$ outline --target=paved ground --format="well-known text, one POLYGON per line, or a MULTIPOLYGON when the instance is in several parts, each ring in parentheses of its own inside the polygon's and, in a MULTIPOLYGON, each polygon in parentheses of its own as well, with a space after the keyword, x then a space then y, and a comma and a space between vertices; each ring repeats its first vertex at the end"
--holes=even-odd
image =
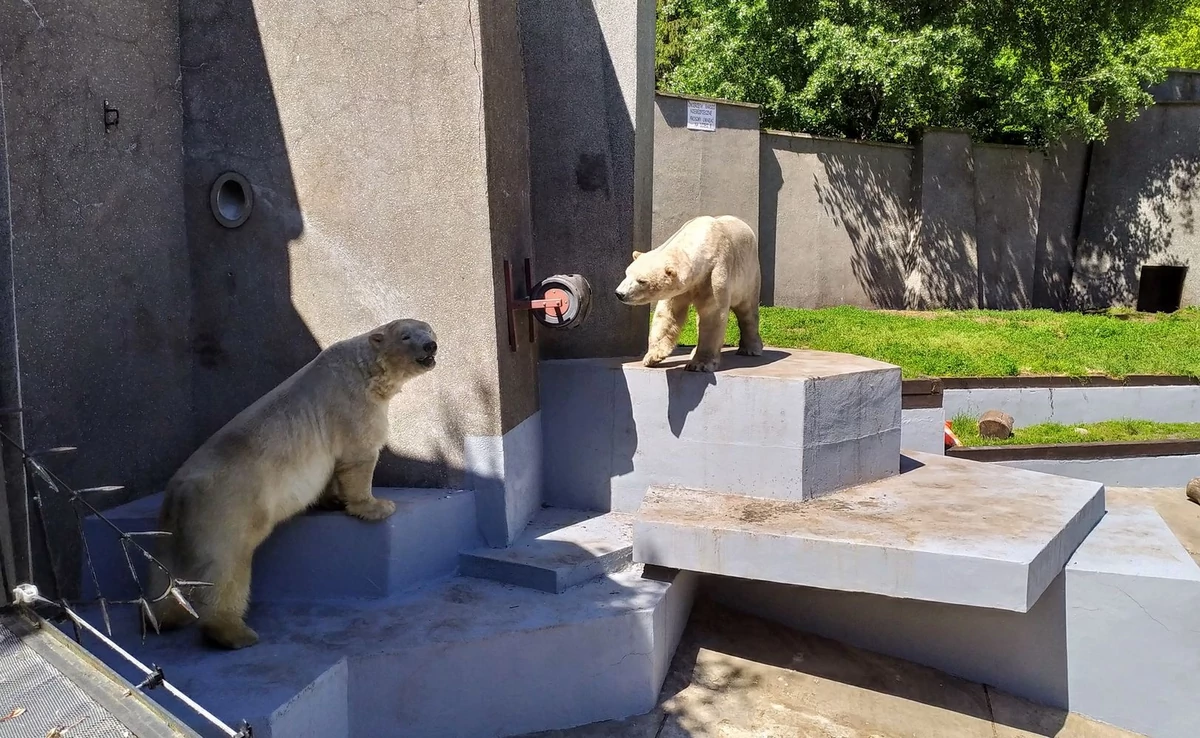
MULTIPOLYGON (((526 738, 1129 738, 1136 735, 1071 714, 1034 705, 1001 692, 904 661, 853 648, 829 640, 797 632, 704 602, 698 602, 666 683, 658 709, 647 715, 620 722, 601 723, 566 731, 553 731, 526 738)), ((1150 500, 1190 553, 1200 562, 1200 506, 1187 500, 1181 489, 1109 488, 1110 497, 1136 497, 1150 500)))

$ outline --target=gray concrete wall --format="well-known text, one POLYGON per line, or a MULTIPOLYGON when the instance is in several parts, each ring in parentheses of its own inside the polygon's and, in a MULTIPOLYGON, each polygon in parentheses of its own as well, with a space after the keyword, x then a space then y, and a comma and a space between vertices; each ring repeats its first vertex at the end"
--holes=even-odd
MULTIPOLYGON (((35 448, 66 444, 78 446, 78 454, 53 458, 54 470, 75 486, 126 485, 134 493, 159 486, 192 449, 192 365, 188 332, 191 290, 181 184, 178 4, 161 0, 51 4, 1 0, 0 64, 9 200, 0 228, 6 293, 0 363, 8 369, 1 404, 23 404, 25 443, 35 448), (104 100, 120 111, 118 125, 105 130, 104 100)), ((44 499, 57 565, 67 581, 79 566, 74 516, 63 498, 48 494, 44 499)), ((110 504, 125 493, 95 501, 110 504)))
POLYGON ((1142 265, 1190 265, 1184 287, 1183 305, 1200 305, 1200 230, 1196 225, 1196 213, 1200 206, 1200 102, 1162 102, 1144 111, 1135 121, 1113 123, 1107 144, 1093 149, 1072 289, 1075 307, 1136 306, 1142 265))
POLYGON ((1073 478, 1100 482, 1108 486, 1161 487, 1183 488, 1200 473, 1200 454, 1172 456, 1082 460, 1026 460, 999 462, 1007 466, 1073 478))
POLYGON ((1125 419, 1151 420, 1161 422, 1196 422, 1200 415, 1200 386, 1180 386, 1078 387, 1040 388, 1036 387, 1016 388, 946 389, 942 397, 947 419, 963 414, 977 417, 988 410, 997 409, 1012 415, 1018 427, 1050 422, 1066 424, 1125 419))
POLYGON ((913 151, 910 147, 863 143, 772 132, 761 135, 760 249, 762 253, 764 305, 811 307, 846 304, 867 307, 904 307, 905 255, 910 233, 909 202, 913 151))
POLYGON ((412 382, 392 405, 390 438, 375 482, 395 486, 472 486, 494 502, 480 521, 491 542, 509 537, 504 485, 509 470, 501 437, 536 411, 535 351, 523 329, 520 352, 510 353, 503 309, 502 259, 521 260, 532 253, 526 192, 528 151, 515 2, 401 6, 380 0, 334 10, 279 2, 236 0, 218 12, 186 1, 181 13, 186 199, 195 292, 196 388, 199 436, 206 435, 331 343, 401 316, 428 320, 439 334, 439 368, 412 382), (250 179, 256 208, 244 226, 230 231, 216 222, 208 208, 208 187, 221 172, 233 169, 250 179))
POLYGON ((689 220, 700 215, 733 215, 743 220, 759 233, 759 108, 755 105, 714 101, 717 109, 715 132, 687 129, 688 98, 658 93, 655 100, 654 155, 654 195, 652 245, 661 244, 689 220))
POLYGON ((1200 70, 1188 69, 1174 69, 1169 71, 1165 79, 1157 85, 1151 88, 1150 92, 1159 102, 1200 102, 1200 70))
POLYGON ((1037 229, 1037 244, 1034 258, 1032 308, 1061 309, 1069 304, 1070 293, 1079 223, 1091 146, 1077 139, 1065 139, 1048 149, 1042 166, 1040 211, 1037 229))
POLYGON ((644 352, 648 328, 648 308, 628 308, 611 297, 629 262, 631 250, 647 250, 651 245, 653 168, 655 3, 651 0, 593 0, 565 3, 554 0, 520 0, 520 21, 528 102, 536 278, 556 273, 583 273, 596 295, 588 322, 569 332, 543 333, 540 353, 547 358, 636 355, 644 352))
POLYGON ((924 132, 915 154, 912 200, 916 221, 906 299, 907 306, 920 309, 939 308, 968 309, 980 307, 980 275, 979 250, 976 229, 976 176, 972 142, 967 132, 931 129, 924 132))
POLYGON ((1019 147, 975 144, 973 152, 975 171, 975 228, 978 252, 980 308, 1010 310, 1030 307, 1033 302, 1039 219, 1041 209, 1043 164, 1045 157, 1042 153, 1019 147))

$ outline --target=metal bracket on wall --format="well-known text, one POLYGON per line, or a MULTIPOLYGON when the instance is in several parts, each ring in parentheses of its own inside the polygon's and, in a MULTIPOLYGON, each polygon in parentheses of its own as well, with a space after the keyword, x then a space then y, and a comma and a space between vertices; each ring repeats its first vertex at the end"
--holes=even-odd
POLYGON ((103 115, 105 131, 107 133, 119 126, 119 109, 110 106, 109 102, 106 98, 103 102, 103 115))
POLYGON ((536 340, 535 320, 548 327, 559 329, 570 329, 582 323, 590 312, 591 298, 590 284, 580 275, 554 275, 534 284, 532 280, 530 258, 524 260, 525 289, 523 297, 518 297, 514 291, 512 268, 508 259, 503 262, 506 296, 508 333, 510 348, 514 353, 517 349, 516 330, 516 311, 527 311, 530 343, 536 340))

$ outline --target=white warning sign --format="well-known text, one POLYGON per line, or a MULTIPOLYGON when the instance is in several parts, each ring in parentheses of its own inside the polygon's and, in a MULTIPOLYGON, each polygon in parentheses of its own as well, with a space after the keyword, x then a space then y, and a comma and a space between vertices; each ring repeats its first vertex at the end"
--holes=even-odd
POLYGON ((717 110, 715 103, 689 100, 687 104, 687 128, 691 130, 706 131, 715 131, 717 126, 716 118, 717 110))

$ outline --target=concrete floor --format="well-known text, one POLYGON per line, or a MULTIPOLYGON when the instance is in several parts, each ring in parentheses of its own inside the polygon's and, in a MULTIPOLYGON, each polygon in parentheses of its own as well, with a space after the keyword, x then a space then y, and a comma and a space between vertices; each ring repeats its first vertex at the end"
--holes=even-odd
MULTIPOLYGON (((954 678, 935 670, 804 634, 699 600, 673 663, 657 709, 653 713, 623 721, 600 723, 569 730, 540 733, 525 738, 1126 738, 1135 734, 1054 709, 1040 707, 982 685, 954 678)), ((1187 500, 1182 489, 1142 488, 1109 488, 1109 497, 1135 497, 1150 501, 1194 558, 1200 563, 1200 506, 1187 500)))

